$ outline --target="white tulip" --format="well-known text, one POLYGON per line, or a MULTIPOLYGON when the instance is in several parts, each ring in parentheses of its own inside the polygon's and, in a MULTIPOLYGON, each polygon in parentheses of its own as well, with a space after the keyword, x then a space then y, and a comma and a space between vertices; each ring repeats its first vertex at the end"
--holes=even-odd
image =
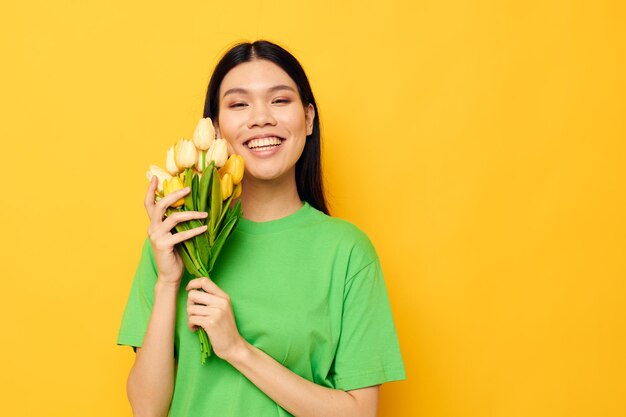
POLYGON ((216 139, 210 148, 207 152, 206 159, 209 161, 213 160, 216 167, 222 167, 227 162, 228 156, 227 141, 224 139, 216 139))
POLYGON ((182 171, 176 164, 174 154, 175 154, 174 145, 173 145, 168 149, 166 157, 166 168, 167 172, 172 175, 176 175, 182 171))
POLYGON ((161 168, 155 165, 150 165, 149 169, 146 173, 148 180, 151 180, 154 175, 158 178, 158 182, 157 191, 161 194, 163 194, 164 181, 171 179, 171 175, 161 168))
POLYGON ((197 161, 197 154, 198 152, 195 146, 191 140, 184 139, 180 139, 176 144, 174 150, 174 156, 176 165, 182 169, 193 167, 197 161))
POLYGON ((215 130, 213 126, 212 122, 210 118, 203 118, 199 120, 199 121, 194 132, 193 137, 193 142, 196 147, 201 150, 208 150, 213 143, 215 139, 215 130))

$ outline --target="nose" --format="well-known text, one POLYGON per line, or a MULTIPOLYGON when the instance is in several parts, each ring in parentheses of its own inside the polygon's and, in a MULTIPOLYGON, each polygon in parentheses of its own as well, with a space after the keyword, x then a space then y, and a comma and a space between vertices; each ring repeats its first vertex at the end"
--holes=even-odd
POLYGON ((262 127, 266 125, 275 125, 276 121, 272 113, 271 108, 264 104, 257 104, 252 106, 251 110, 249 114, 248 124, 248 128, 256 127, 262 127))

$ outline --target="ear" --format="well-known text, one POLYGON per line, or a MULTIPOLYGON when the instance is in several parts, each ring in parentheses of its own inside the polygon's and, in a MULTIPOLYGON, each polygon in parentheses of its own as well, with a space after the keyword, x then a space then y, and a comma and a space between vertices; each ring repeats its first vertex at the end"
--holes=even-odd
POLYGON ((311 105, 310 103, 306 106, 305 111, 306 134, 308 136, 312 134, 313 130, 313 124, 315 117, 315 110, 312 104, 311 105))

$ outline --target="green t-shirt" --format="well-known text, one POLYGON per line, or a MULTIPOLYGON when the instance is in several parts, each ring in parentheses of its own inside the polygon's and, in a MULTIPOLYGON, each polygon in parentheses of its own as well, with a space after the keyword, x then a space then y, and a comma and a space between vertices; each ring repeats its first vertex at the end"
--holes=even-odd
MULTIPOLYGON (((249 342, 297 374, 322 386, 345 390, 356 389, 406 378, 389 302, 378 257, 367 236, 351 223, 325 215, 304 202, 303 207, 291 215, 277 220, 259 223, 242 219, 225 245, 210 277, 230 296, 239 332, 249 342)), ((185 271, 179 292, 175 333, 175 352, 178 362, 170 415, 174 417, 193 416, 245 417, 252 416, 291 416, 229 364, 213 354, 205 365, 201 364, 198 336, 187 328, 186 285, 192 277, 185 271)), ((153 305, 157 271, 150 242, 146 239, 123 317, 117 344, 141 347, 153 305)))

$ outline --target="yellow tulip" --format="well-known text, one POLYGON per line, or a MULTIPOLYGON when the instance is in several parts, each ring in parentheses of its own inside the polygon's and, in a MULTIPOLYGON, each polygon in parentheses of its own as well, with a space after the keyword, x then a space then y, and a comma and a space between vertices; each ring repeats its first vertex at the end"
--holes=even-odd
POLYGON ((230 157, 224 165, 224 166, 218 169, 218 172, 220 176, 220 178, 224 176, 229 170, 231 163, 230 157))
POLYGON ((171 175, 161 168, 155 165, 150 165, 149 169, 146 173, 148 180, 151 180, 154 175, 158 178, 157 193, 162 195, 163 191, 164 181, 170 179, 171 175))
POLYGON ((174 145, 173 145, 168 149, 166 157, 166 168, 167 172, 172 175, 176 175, 181 172, 181 170, 177 165, 175 161, 174 155, 175 151, 174 149, 174 145))
POLYGON ((193 135, 193 142, 196 147, 200 150, 208 150, 213 143, 215 139, 215 130, 213 126, 212 122, 210 118, 201 118, 198 123, 193 135))
POLYGON ((225 200, 232 194, 233 190, 233 185, 232 181, 231 176, 229 173, 225 173, 223 177, 221 179, 221 185, 222 199, 225 200))
MULTIPOLYGON (((174 176, 167 180, 164 181, 164 197, 171 193, 184 188, 184 184, 180 176, 174 176)), ((181 207, 184 203, 184 198, 181 198, 171 205, 171 207, 181 207)))
POLYGON ((197 150, 195 146, 191 140, 184 139, 180 139, 176 144, 174 150, 174 154, 176 165, 182 169, 191 168, 196 164, 197 160, 197 150))
POLYGON ((207 152, 206 157, 207 161, 214 161, 217 168, 222 167, 226 162, 228 158, 227 143, 226 139, 216 139, 211 146, 207 152))
POLYGON ((232 160, 231 164, 231 168, 229 170, 232 176, 232 180, 234 185, 238 185, 242 180, 244 173, 244 160, 242 156, 237 154, 233 154, 230 159, 232 160))
POLYGON ((240 183, 243 177, 244 173, 244 161, 242 156, 237 154, 232 154, 226 162, 224 166, 219 170, 221 177, 226 173, 230 173, 233 184, 236 185, 240 183))

